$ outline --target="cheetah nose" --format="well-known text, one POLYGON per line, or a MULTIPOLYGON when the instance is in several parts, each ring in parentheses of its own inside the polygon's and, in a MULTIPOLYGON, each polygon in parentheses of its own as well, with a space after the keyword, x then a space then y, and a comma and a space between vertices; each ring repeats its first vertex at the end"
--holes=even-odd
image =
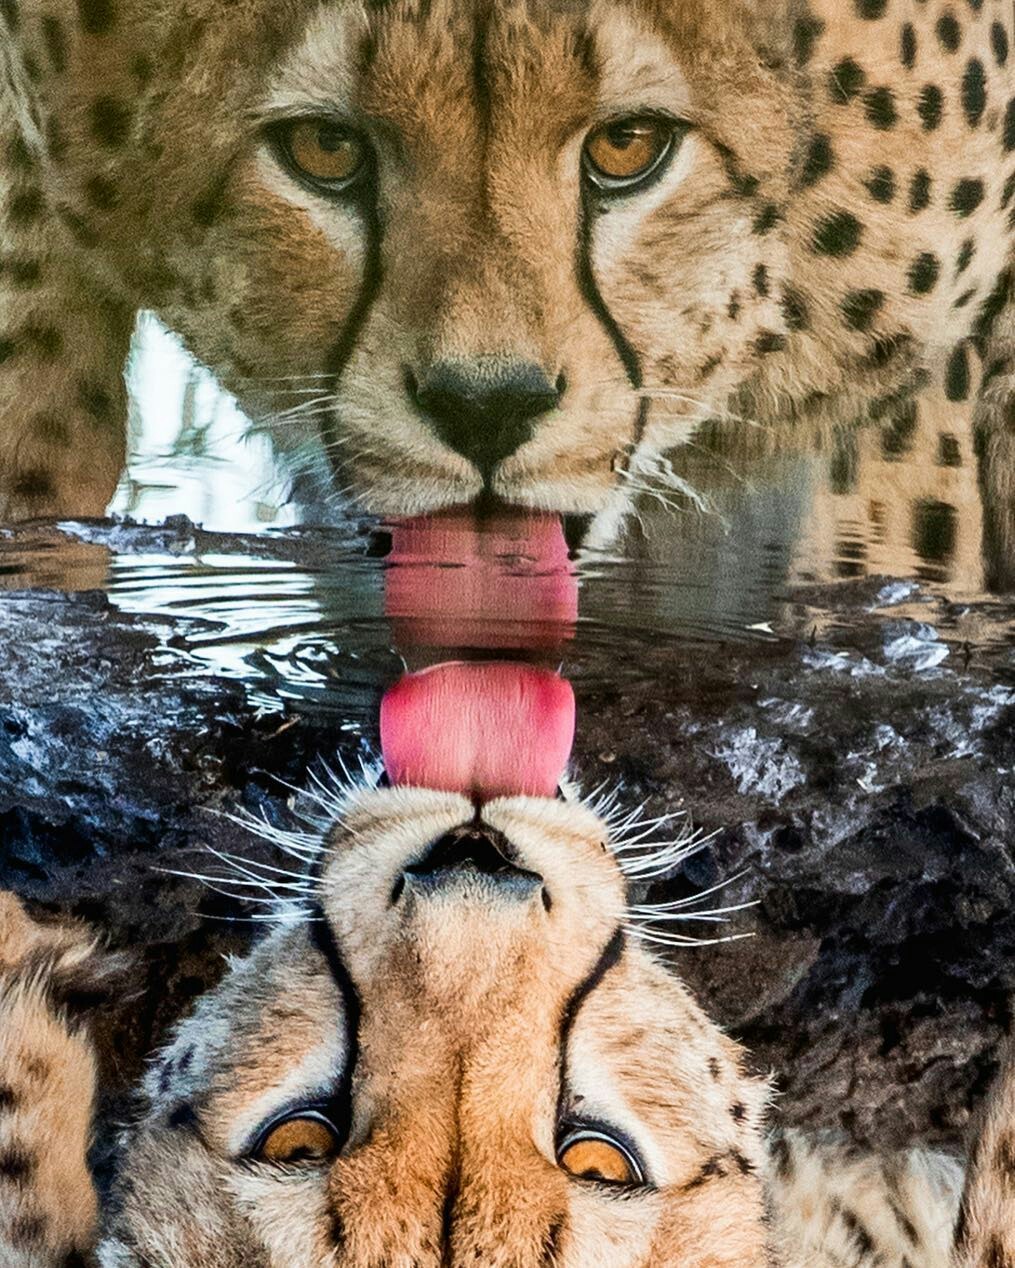
POLYGON ((487 359, 474 361, 445 361, 434 364, 418 380, 409 370, 406 375, 408 391, 442 441, 473 463, 489 483, 494 468, 533 436, 535 419, 558 406, 566 386, 563 374, 553 383, 541 367, 533 363, 487 359))

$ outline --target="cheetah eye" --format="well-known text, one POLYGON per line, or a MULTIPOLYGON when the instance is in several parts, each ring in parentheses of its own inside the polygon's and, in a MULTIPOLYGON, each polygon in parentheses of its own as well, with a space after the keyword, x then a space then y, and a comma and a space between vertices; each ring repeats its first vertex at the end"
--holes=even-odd
POLYGON ((643 1169, 631 1150, 615 1138, 599 1128, 582 1127, 570 1130, 559 1143, 557 1150, 557 1162, 561 1168, 577 1178, 619 1185, 643 1185, 645 1181, 643 1169))
POLYGON ((601 125, 589 134, 584 144, 583 159, 586 176, 601 190, 627 192, 658 171, 677 146, 687 127, 672 120, 648 116, 617 119, 601 125))
POLYGON ((287 121, 274 129, 273 140, 284 161, 297 175, 328 192, 335 192, 348 188, 364 172, 369 152, 365 141, 350 129, 329 119, 306 118, 287 121))
POLYGON ((298 1111, 271 1123, 262 1132, 250 1154, 256 1160, 277 1163, 319 1163, 334 1157, 341 1149, 342 1139, 334 1124, 320 1111, 307 1109, 298 1111))

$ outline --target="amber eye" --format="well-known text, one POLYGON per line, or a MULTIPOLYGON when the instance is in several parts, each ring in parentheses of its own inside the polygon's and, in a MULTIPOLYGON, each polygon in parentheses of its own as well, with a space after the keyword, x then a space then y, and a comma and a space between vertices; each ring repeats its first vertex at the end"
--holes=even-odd
POLYGON ((341 1139, 334 1125, 322 1114, 316 1111, 303 1111, 270 1125, 261 1136, 251 1155, 259 1160, 277 1163, 321 1162, 334 1156, 341 1148, 341 1139))
POLYGON ((585 1128, 572 1131, 563 1140, 558 1148, 557 1161, 564 1170, 579 1178, 614 1184, 631 1185, 644 1183, 644 1177, 641 1167, 627 1148, 602 1131, 585 1128))
POLYGON ((637 184, 658 168, 672 150, 679 126, 669 120, 647 117, 633 117, 608 122, 590 133, 585 142, 584 153, 586 171, 594 182, 606 188, 623 188, 637 184))
POLYGON ((367 147, 363 140, 347 128, 328 120, 305 119, 288 122, 279 134, 287 156, 298 172, 315 183, 339 189, 350 184, 363 168, 367 157, 367 147))

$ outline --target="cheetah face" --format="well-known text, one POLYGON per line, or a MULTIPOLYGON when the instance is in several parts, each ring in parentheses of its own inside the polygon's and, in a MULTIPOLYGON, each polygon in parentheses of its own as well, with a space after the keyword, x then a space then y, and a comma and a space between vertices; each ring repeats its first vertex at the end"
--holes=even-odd
POLYGON ((202 1002, 148 1078, 149 1111, 129 1142, 111 1263, 171 1268, 316 1268, 319 1264, 514 1265, 760 1265, 764 1262, 760 1187, 756 1171, 765 1086, 742 1073, 739 1052, 627 931, 622 873, 606 845, 606 825, 580 805, 538 798, 498 799, 477 810, 459 795, 402 789, 362 792, 327 838, 320 873, 307 894, 310 922, 279 930, 202 1002))
POLYGON ((642 454, 679 441, 784 342, 779 286, 781 250, 774 208, 791 141, 781 96, 731 16, 693 4, 517 2, 488 8, 466 0, 374 6, 324 5, 290 27, 283 52, 251 72, 242 31, 218 51, 229 70, 209 83, 189 78, 160 105, 159 133, 206 131, 233 136, 230 152, 204 153, 199 183, 215 190, 214 223, 197 246, 216 295, 228 294, 229 313, 192 286, 188 301, 167 300, 166 315, 256 417, 275 423, 282 438, 320 431, 341 485, 380 511, 427 511, 492 492, 511 503, 595 511, 642 454), (735 88, 721 69, 732 47, 743 52, 735 88))

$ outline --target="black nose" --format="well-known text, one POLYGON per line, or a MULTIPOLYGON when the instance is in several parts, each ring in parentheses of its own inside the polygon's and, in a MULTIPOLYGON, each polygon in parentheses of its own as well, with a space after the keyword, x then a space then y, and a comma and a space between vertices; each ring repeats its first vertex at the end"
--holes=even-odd
POLYGON ((565 386, 561 375, 554 385, 539 366, 531 363, 496 363, 442 362, 433 366, 418 382, 411 374, 407 375, 410 391, 442 440, 473 463, 488 480, 496 465, 530 439, 534 430, 533 419, 558 406, 565 386))
POLYGON ((447 889, 462 883, 482 884, 512 898, 525 898, 543 887, 543 878, 538 874, 520 866, 515 850, 501 833, 482 824, 471 824, 452 831, 432 843, 422 857, 405 867, 391 897, 396 902, 407 880, 411 881, 416 892, 431 893, 447 889))

